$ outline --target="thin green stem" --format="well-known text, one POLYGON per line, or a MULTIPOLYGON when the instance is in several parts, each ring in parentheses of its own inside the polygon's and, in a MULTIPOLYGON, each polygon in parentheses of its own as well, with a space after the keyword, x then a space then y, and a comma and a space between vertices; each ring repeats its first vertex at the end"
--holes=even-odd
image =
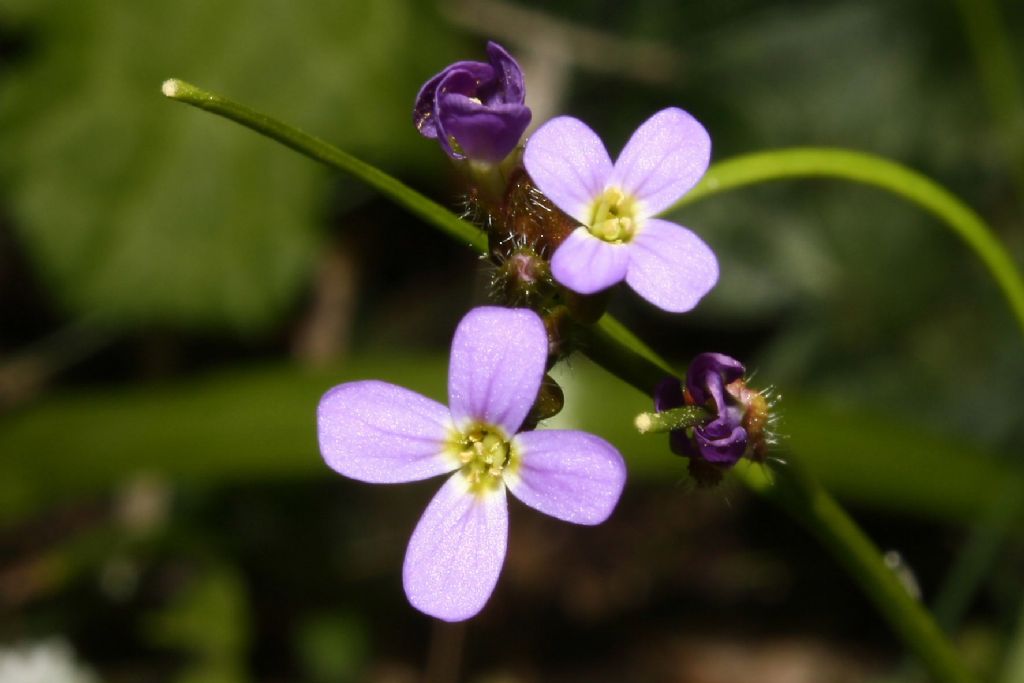
MULTIPOLYGON (((735 473, 752 489, 775 501, 818 536, 860 585, 892 627, 940 683, 968 683, 972 680, 926 611, 908 595, 891 571, 882 563, 879 552, 840 507, 810 476, 791 465, 775 470, 769 479, 764 468, 741 468, 735 473)), ((481 253, 487 248, 484 233, 381 171, 308 134, 248 108, 177 80, 168 80, 162 88, 165 95, 235 121, 326 165, 355 175, 458 241, 466 243, 481 253)), ((606 315, 585 334, 582 344, 588 356, 622 379, 648 395, 661 378, 672 373, 671 366, 610 315, 606 315)), ((691 200, 719 191, 764 179, 787 176, 747 158, 716 166, 707 180, 690 193, 691 200)), ((941 217, 963 205, 935 185, 891 163, 897 172, 915 177, 923 197, 951 205, 936 211, 941 217)), ((966 239, 984 242, 988 232, 972 212, 964 207, 958 223, 969 227, 962 231, 966 239)), ((984 252, 997 264, 1001 251, 997 243, 984 252)), ((1024 327, 1024 287, 1020 288, 1019 313, 1024 327)), ((834 166, 837 157, 824 155, 834 166)), ((1012 263, 1002 264, 1013 275, 1012 263)), ((808 175, 794 170, 789 175, 808 175)), ((847 177, 837 171, 832 174, 847 177)))
MULTIPOLYGON (((879 550, 840 506, 806 471, 792 462, 770 470, 762 466, 748 464, 734 469, 734 475, 751 489, 776 503, 813 534, 831 553, 858 584, 895 632, 919 659, 935 680, 941 683, 969 683, 973 679, 926 609, 909 594, 892 570, 883 563, 879 550)), ((660 373, 668 364, 623 327, 615 336, 600 334, 590 337, 590 343, 595 347, 591 356, 598 359, 606 369, 641 391, 649 392, 650 378, 660 373)))
POLYGON ((1023 334, 1024 330, 1024 280, 1006 249, 979 215, 949 192, 920 173, 878 156, 848 150, 825 148, 789 148, 745 155, 714 164, 697 186, 672 208, 677 208, 723 192, 762 182, 794 178, 831 177, 878 187, 908 200, 932 214, 963 239, 977 255, 995 280, 1006 299, 1023 334))
POLYGON ((308 157, 354 176, 381 192, 416 215, 460 241, 483 253, 487 247, 486 236, 472 224, 460 219, 443 206, 416 192, 393 177, 329 144, 325 141, 266 115, 223 97, 177 79, 169 79, 163 83, 162 91, 165 96, 232 120, 260 134, 275 140, 308 157))

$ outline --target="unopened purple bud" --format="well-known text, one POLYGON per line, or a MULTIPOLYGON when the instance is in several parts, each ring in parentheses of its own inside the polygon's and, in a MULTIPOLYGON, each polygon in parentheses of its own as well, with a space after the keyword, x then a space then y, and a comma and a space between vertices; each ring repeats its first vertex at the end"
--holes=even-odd
POLYGON ((498 44, 489 41, 487 48, 489 63, 466 61, 455 62, 427 81, 418 94, 414 109, 414 123, 421 134, 429 139, 437 139, 445 152, 454 159, 469 159, 495 163, 504 159, 518 144, 531 119, 531 112, 524 104, 525 89, 522 71, 517 62, 498 44))
POLYGON ((732 390, 745 372, 744 366, 738 361, 722 354, 704 353, 694 359, 687 372, 684 391, 682 383, 674 377, 665 378, 654 390, 655 411, 662 412, 685 406, 697 406, 706 410, 712 417, 704 423, 690 428, 670 431, 670 447, 673 452, 690 459, 690 470, 701 484, 717 483, 722 471, 731 467, 747 453, 750 444, 744 404, 736 399, 732 390))
POLYGON ((689 399, 694 404, 706 407, 716 416, 712 421, 694 429, 694 443, 701 457, 708 462, 731 467, 742 457, 747 447, 747 433, 743 426, 743 410, 727 402, 726 385, 742 377, 745 371, 744 366, 736 359, 717 353, 703 353, 694 358, 687 372, 686 389, 689 399))

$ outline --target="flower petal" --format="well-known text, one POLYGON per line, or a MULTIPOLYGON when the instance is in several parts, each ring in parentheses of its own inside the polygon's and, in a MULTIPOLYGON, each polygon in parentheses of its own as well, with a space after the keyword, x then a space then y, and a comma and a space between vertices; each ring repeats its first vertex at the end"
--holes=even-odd
POLYGON ((702 125, 688 113, 678 108, 668 108, 653 115, 636 130, 617 159, 608 184, 618 186, 639 200, 643 211, 641 218, 657 214, 666 209, 693 187, 705 173, 709 163, 711 146, 710 137, 702 125))
POLYGON ((504 486, 482 496, 469 492, 467 480, 461 473, 456 473, 445 483, 426 508, 413 533, 406 554, 403 569, 403 582, 408 599, 413 606, 427 614, 446 621, 460 621, 476 615, 488 600, 497 581, 506 553, 508 527, 507 504, 504 486))
POLYGON ((602 142, 595 132, 578 119, 562 116, 550 120, 533 133, 527 142, 524 154, 524 164, 535 185, 560 209, 581 223, 588 224, 590 207, 595 198, 601 194, 612 171, 612 163, 602 142))
POLYGON ((536 398, 544 372, 548 353, 548 339, 543 323, 538 315, 529 309, 514 309, 495 307, 479 307, 470 311, 459 324, 452 343, 448 385, 449 405, 457 426, 465 428, 467 421, 478 421, 502 427, 510 437, 518 430, 536 398))
POLYGON ((626 476, 626 467, 621 455, 611 444, 596 436, 580 431, 545 430, 519 433, 514 439, 513 447, 518 449, 521 460, 517 470, 506 470, 505 481, 510 491, 525 504, 553 517, 578 524, 594 525, 603 522, 612 512, 622 492, 626 476))
POLYGON ((721 413, 725 406, 723 387, 744 375, 745 367, 741 362, 729 356, 719 353, 706 352, 697 355, 691 362, 687 370, 686 379, 686 386, 696 404, 703 405, 709 400, 714 399, 717 410, 721 413))
POLYGON ((488 102, 491 98, 496 102, 515 104, 523 104, 525 97, 525 87, 523 74, 518 62, 500 45, 491 41, 487 44, 486 49, 490 63, 494 68, 497 79, 495 91, 490 97, 481 98, 488 102))
POLYGON ((574 230, 556 250, 551 259, 551 271, 553 276, 559 283, 580 294, 591 294, 605 289, 623 280, 626 276, 629 265, 631 248, 626 244, 615 244, 604 241, 592 235, 586 228, 581 227, 574 230))
POLYGON ((694 429, 694 439, 701 456, 706 461, 721 465, 732 466, 742 457, 747 447, 748 437, 746 429, 739 424, 741 415, 730 415, 726 414, 708 424, 694 429))
POLYGON ((447 136, 454 137, 463 155, 471 159, 494 162, 501 161, 515 148, 531 119, 530 109, 521 104, 506 104, 502 103, 486 106, 464 95, 452 93, 439 96, 438 116, 440 120, 439 128, 447 136))
POLYGON ((679 313, 691 310, 714 285, 718 277, 718 264, 714 253, 697 235, 682 226, 659 219, 647 219, 630 244, 630 260, 626 277, 627 283, 642 297, 656 306, 670 312, 679 313))
POLYGON ((476 83, 494 78, 494 70, 490 65, 472 61, 461 61, 450 65, 427 81, 419 91, 414 105, 413 116, 414 124, 421 134, 430 139, 439 137, 436 107, 439 86, 442 92, 457 92, 468 95, 475 92, 476 83))
POLYGON ((443 405, 402 387, 378 381, 360 381, 340 385, 327 392, 321 400, 317 411, 319 445, 323 458, 332 469, 350 478, 373 483, 391 483, 420 480, 454 470, 459 462, 442 452, 452 427, 449 411, 443 405))

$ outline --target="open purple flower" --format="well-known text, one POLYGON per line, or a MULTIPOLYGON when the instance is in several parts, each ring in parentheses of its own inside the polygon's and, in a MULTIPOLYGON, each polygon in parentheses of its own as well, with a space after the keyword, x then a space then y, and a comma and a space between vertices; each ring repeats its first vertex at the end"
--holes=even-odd
POLYGON ((454 471, 429 504, 412 535, 405 558, 402 581, 411 604, 427 614, 452 622, 475 616, 491 595, 505 557, 508 527, 506 490, 536 510, 566 521, 590 525, 604 521, 615 507, 625 482, 625 465, 618 451, 603 439, 580 431, 518 431, 537 396, 545 369, 549 343, 541 319, 530 310, 483 307, 470 311, 459 324, 452 344, 448 384, 449 408, 402 387, 378 381, 359 381, 339 385, 326 393, 318 408, 319 445, 327 465, 345 476, 372 483, 410 482, 454 471))
POLYGON ((726 386, 743 376, 745 368, 739 361, 723 354, 703 353, 694 358, 687 371, 685 396, 678 378, 665 378, 655 390, 655 409, 660 412, 688 404, 707 408, 714 417, 708 422, 693 428, 691 436, 684 429, 670 432, 670 446, 677 454, 699 459, 721 468, 729 468, 742 458, 748 447, 748 433, 744 426, 744 409, 735 400, 731 401, 726 386))
POLYGON ((414 108, 414 123, 422 136, 438 140, 445 152, 454 159, 470 159, 488 162, 500 162, 515 148, 531 119, 531 112, 524 104, 525 91, 523 75, 518 63, 498 44, 489 41, 487 48, 489 63, 462 61, 450 65, 426 82, 418 94, 414 108))
POLYGON ((654 114, 635 131, 614 165, 598 135, 578 119, 560 116, 544 124, 527 141, 523 164, 537 187, 559 208, 581 224, 554 252, 551 266, 555 280, 581 294, 592 294, 625 280, 641 297, 669 312, 688 312, 714 286, 718 277, 718 263, 711 249, 688 228, 652 217, 666 209, 693 187, 706 171, 710 157, 710 139, 704 128, 688 112, 672 107, 654 114))

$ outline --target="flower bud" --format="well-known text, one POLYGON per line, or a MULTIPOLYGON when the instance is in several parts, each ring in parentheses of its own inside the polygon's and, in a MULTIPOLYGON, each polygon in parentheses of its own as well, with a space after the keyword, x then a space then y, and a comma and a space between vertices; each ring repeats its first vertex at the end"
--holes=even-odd
POLYGON ((537 307, 553 294, 555 285, 551 277, 549 263, 528 246, 515 249, 498 264, 491 281, 492 294, 495 299, 510 307, 537 307))
POLYGON ((525 89, 522 71, 517 62, 499 45, 489 41, 487 48, 489 62, 461 61, 450 65, 426 82, 418 94, 414 108, 414 125, 424 137, 438 140, 443 150, 453 159, 467 159, 491 163, 501 162, 516 147, 531 118, 531 112, 524 104, 525 89))
POLYGON ((662 412, 686 406, 695 406, 705 409, 711 417, 691 428, 670 431, 670 448, 674 453, 689 458, 691 473, 700 485, 710 485, 718 482, 724 472, 745 456, 759 462, 764 460, 768 446, 775 441, 770 429, 774 422, 773 404, 765 393, 748 387, 743 378, 745 368, 739 361, 723 354, 703 353, 694 358, 688 369, 684 386, 674 377, 665 378, 654 391, 655 411, 662 412))

